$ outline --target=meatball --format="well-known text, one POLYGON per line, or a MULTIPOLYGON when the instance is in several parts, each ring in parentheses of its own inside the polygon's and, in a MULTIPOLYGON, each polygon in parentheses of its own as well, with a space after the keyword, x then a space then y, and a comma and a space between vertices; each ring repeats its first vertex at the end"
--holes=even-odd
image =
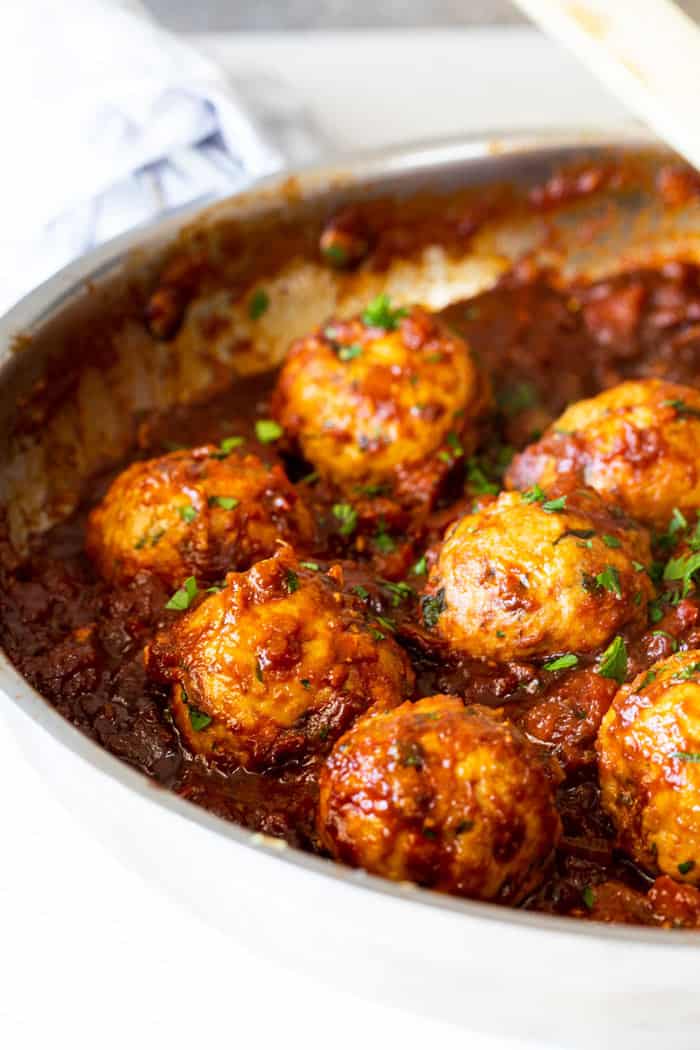
POLYGON ((158 458, 132 464, 116 478, 101 503, 92 511, 87 524, 86 547, 102 575, 114 582, 131 580, 138 571, 149 570, 173 588, 190 575, 209 580, 219 579, 230 569, 246 569, 255 561, 273 554, 279 539, 303 546, 312 540, 313 528, 312 518, 280 466, 267 467, 254 455, 226 454, 225 450, 209 446, 173 452, 158 458))
POLYGON ((560 834, 560 821, 554 804, 552 784, 533 746, 511 723, 499 721, 485 706, 465 707, 460 698, 438 695, 363 718, 336 743, 321 772, 318 829, 322 842, 336 859, 396 880, 409 880, 446 892, 488 900, 518 902, 539 883, 560 834))
POLYGON ((381 710, 395 706, 411 694, 413 678, 410 662, 399 646, 366 614, 358 599, 342 590, 342 571, 338 565, 328 575, 299 563, 287 547, 275 557, 259 562, 245 574, 230 573, 222 590, 212 594, 158 635, 146 652, 147 669, 153 677, 172 684, 171 709, 177 725, 192 752, 231 766, 259 769, 327 747, 359 715, 374 705, 381 710))
POLYGON ((466 343, 439 321, 420 308, 393 311, 385 298, 380 296, 362 316, 349 321, 333 321, 293 345, 280 374, 273 401, 273 412, 303 454, 323 477, 347 491, 366 486, 387 485, 397 497, 416 499, 427 489, 429 495, 456 459, 473 449, 476 439, 476 422, 486 403, 486 382, 476 367, 466 343))
POLYGON ((700 886, 700 650, 689 650, 660 661, 620 689, 603 721, 598 737, 597 745, 602 801, 615 826, 620 846, 644 867, 700 886))
POLYGON ((585 490, 550 499, 538 487, 525 493, 501 493, 498 499, 461 518, 448 530, 422 600, 425 626, 434 627, 454 650, 473 657, 502 661, 540 657, 566 651, 587 652, 602 646, 625 624, 643 619, 654 589, 644 568, 651 561, 647 532, 609 510, 594 492, 585 490))
POLYGON ((573 485, 584 483, 621 506, 634 518, 658 529, 665 527, 675 508, 700 509, 700 392, 689 387, 653 379, 624 382, 592 398, 574 403, 545 432, 542 438, 515 457, 505 478, 508 488, 524 489, 537 483, 547 488, 559 477, 568 478, 573 485))

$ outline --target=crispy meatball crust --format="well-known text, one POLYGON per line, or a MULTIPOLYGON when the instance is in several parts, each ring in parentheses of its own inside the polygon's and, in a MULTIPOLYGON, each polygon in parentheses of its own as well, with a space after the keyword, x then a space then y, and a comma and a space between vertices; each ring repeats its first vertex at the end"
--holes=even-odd
POLYGON ((177 451, 151 460, 134 463, 116 478, 101 503, 89 515, 85 546, 102 576, 116 582, 127 582, 142 570, 154 573, 171 586, 178 586, 187 576, 216 581, 232 569, 243 569, 275 552, 278 539, 303 546, 313 538, 312 518, 280 466, 267 467, 256 455, 227 455, 210 445, 190 450, 177 451))
POLYGON ((560 821, 554 804, 552 784, 533 747, 513 725, 498 720, 486 707, 465 707, 460 698, 438 695, 363 718, 336 743, 321 772, 318 829, 323 845, 339 860, 395 880, 409 880, 449 893, 486 900, 518 902, 539 883, 560 834, 560 821))
POLYGON ((338 566, 326 575, 301 566, 288 548, 275 557, 258 563, 246 573, 228 575, 223 590, 210 596, 158 635, 145 654, 148 673, 173 685, 171 709, 180 731, 192 751, 231 766, 260 769, 328 747, 357 717, 373 705, 382 710, 397 705, 412 693, 413 673, 407 657, 393 640, 377 630, 355 598, 342 590, 342 572, 338 566))
POLYGON ((688 650, 659 662, 620 689, 603 721, 597 740, 598 763, 603 805, 614 822, 621 847, 646 868, 697 885, 700 881, 700 650, 688 650))
POLYGON ((559 477, 568 477, 574 485, 583 483, 595 489, 606 499, 616 502, 635 518, 659 529, 665 527, 675 507, 686 509, 700 509, 700 392, 689 387, 653 379, 624 382, 592 398, 574 403, 545 432, 542 438, 514 458, 506 477, 508 488, 524 489, 536 483, 548 488, 559 477))
POLYGON ((423 606, 425 623, 435 628, 454 650, 473 657, 501 661, 540 657, 562 652, 589 652, 603 645, 623 626, 646 616, 646 604, 653 596, 652 583, 642 567, 651 563, 647 533, 622 517, 613 514, 594 492, 584 490, 550 501, 544 493, 501 493, 497 500, 462 518, 449 529, 427 585, 423 606))
POLYGON ((465 342, 425 310, 414 306, 389 329, 368 325, 360 317, 346 322, 334 320, 293 345, 280 374, 272 404, 273 412, 304 455, 325 478, 348 492, 359 484, 390 484, 395 495, 412 498, 444 476, 456 454, 471 451, 476 441, 476 424, 488 401, 486 380, 477 368, 465 342), (426 463, 431 465, 430 478, 426 478, 426 463))

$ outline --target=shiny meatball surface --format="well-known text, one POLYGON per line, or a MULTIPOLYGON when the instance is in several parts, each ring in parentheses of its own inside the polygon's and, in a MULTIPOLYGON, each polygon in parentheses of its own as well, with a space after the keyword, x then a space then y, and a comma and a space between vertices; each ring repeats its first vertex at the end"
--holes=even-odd
POLYGON ((334 320, 292 346, 281 372, 273 401, 273 412, 304 455, 324 477, 349 491, 359 484, 388 484, 396 493, 411 496, 445 473, 456 456, 473 449, 476 438, 476 421, 486 402, 486 382, 474 363, 467 344, 442 323, 419 307, 393 313, 387 304, 383 324, 371 323, 366 314, 346 322, 334 320))
POLYGON ((274 558, 261 561, 246 573, 229 575, 222 590, 210 595, 157 636, 145 655, 150 675, 172 684, 171 708, 178 726, 192 752, 235 766, 259 769, 327 747, 355 718, 374 705, 383 710, 399 704, 412 690, 413 674, 407 657, 391 638, 385 636, 342 587, 342 572, 338 567, 326 574, 302 566, 288 548, 274 558))
POLYGON ((620 689, 603 721, 597 743, 602 800, 616 827, 620 844, 636 861, 650 869, 700 886, 700 650, 688 650, 659 662, 620 689))
POLYGON ((646 616, 646 604, 654 592, 644 567, 651 563, 647 533, 622 517, 611 513, 595 493, 587 490, 550 499, 543 490, 535 489, 525 493, 501 493, 497 500, 458 520, 448 531, 430 577, 423 603, 424 620, 456 651, 473 657, 500 661, 544 656, 561 652, 589 652, 605 644, 619 628, 646 616))
POLYGON ((575 484, 584 483, 621 506, 637 519, 660 529, 666 525, 675 507, 686 509, 700 508, 700 392, 692 388, 658 380, 649 379, 622 383, 592 398, 574 403, 545 432, 542 438, 515 457, 506 477, 507 487, 523 489, 538 483, 546 488, 558 478, 567 477, 575 484))
POLYGON ((518 901, 538 884, 561 831, 549 779, 533 747, 515 727, 499 720, 487 709, 479 706, 465 707, 459 698, 437 695, 362 719, 337 742, 321 773, 318 829, 324 845, 336 859, 395 880, 409 880, 446 892, 487 900, 518 901))
POLYGON ((228 570, 248 568, 255 561, 273 554, 279 539, 303 546, 313 537, 313 520, 280 466, 267 467, 256 455, 226 454, 214 445, 173 452, 158 458, 132 464, 116 478, 101 503, 90 513, 85 546, 103 576, 114 581, 127 581, 143 570, 154 573, 174 588, 190 575, 209 580, 221 578, 228 570))

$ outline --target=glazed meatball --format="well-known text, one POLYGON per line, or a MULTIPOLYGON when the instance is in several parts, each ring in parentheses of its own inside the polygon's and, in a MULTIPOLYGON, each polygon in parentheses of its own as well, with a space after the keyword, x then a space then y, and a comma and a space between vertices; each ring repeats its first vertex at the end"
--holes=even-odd
POLYGON ((574 403, 545 432, 541 440, 531 445, 513 460, 506 477, 507 487, 523 489, 537 483, 546 488, 558 478, 568 478, 573 485, 584 483, 624 508, 633 518, 660 529, 666 526, 675 507, 689 509, 700 508, 700 393, 693 388, 653 379, 624 382, 592 398, 574 403))
POLYGON ((246 569, 257 560, 273 555, 278 540, 293 542, 302 547, 313 538, 312 518, 280 466, 267 467, 254 455, 227 454, 211 445, 193 449, 173 452, 158 458, 134 463, 116 478, 102 502, 90 513, 85 544, 101 575, 115 582, 131 580, 142 569, 158 575, 166 584, 175 587, 190 575, 209 580, 219 579, 230 569, 246 569))
POLYGON ((638 863, 650 869, 700 886, 700 650, 688 650, 659 662, 620 689, 603 721, 597 743, 602 802, 616 827, 619 843, 638 863))
POLYGON ((374 705, 381 710, 397 705, 411 693, 413 676, 409 661, 397 644, 367 616, 356 598, 343 592, 340 566, 325 574, 298 563, 289 549, 283 549, 276 557, 259 562, 245 574, 230 573, 222 590, 211 595, 157 636, 145 655, 149 674, 172 685, 171 709, 180 731, 192 751, 231 766, 259 769, 327 747, 359 715, 374 705))
POLYGON ((439 695, 363 718, 336 743, 321 772, 318 829, 323 844, 338 860, 396 880, 409 880, 446 892, 488 900, 518 902, 537 885, 558 838, 560 826, 549 779, 534 748, 513 725, 498 720, 486 707, 465 707, 459 698, 439 695))
POLYGON ((359 485, 390 485, 395 495, 413 498, 448 470, 451 462, 475 446, 477 420, 487 401, 485 380, 476 367, 466 343, 436 319, 418 307, 394 312, 386 301, 380 311, 376 300, 370 311, 348 322, 334 321, 293 345, 282 369, 273 400, 273 412, 303 454, 322 476, 349 492, 359 485))
POLYGON ((654 589, 644 568, 651 561, 647 533, 623 517, 612 514, 595 493, 586 490, 550 499, 539 488, 523 493, 501 493, 497 500, 460 519, 449 529, 430 576, 422 603, 425 626, 436 628, 452 649, 467 656, 502 661, 540 657, 565 651, 586 652, 602 646, 625 624, 643 619, 654 589))

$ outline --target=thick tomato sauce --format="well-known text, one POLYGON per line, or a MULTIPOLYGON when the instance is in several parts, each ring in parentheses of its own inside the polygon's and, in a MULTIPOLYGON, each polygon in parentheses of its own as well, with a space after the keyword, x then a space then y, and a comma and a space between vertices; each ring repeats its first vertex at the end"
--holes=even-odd
MULTIPOLYGON (((407 649, 416 671, 416 697, 445 692, 500 708, 561 762, 565 778, 556 790, 565 833, 554 866, 526 907, 611 921, 700 927, 700 891, 640 870, 614 850, 612 826, 600 807, 593 747, 599 724, 614 695, 616 683, 595 673, 595 656, 580 660, 577 669, 545 673, 534 664, 493 664, 451 659, 421 627, 417 606, 431 552, 447 524, 479 497, 493 491, 511 452, 536 437, 569 403, 630 377, 656 376, 696 386, 700 370, 700 271, 692 265, 673 264, 662 270, 626 274, 609 281, 561 290, 545 276, 521 267, 493 290, 444 310, 443 318, 467 339, 493 379, 498 410, 466 472, 457 462, 436 509, 411 525, 380 492, 357 496, 358 529, 345 539, 328 511, 335 497, 310 475, 310 466, 278 453, 320 523, 319 561, 345 560, 347 585, 358 589, 407 649)), ((110 751, 166 787, 224 817, 313 851, 319 849, 314 830, 318 759, 265 774, 223 773, 187 753, 170 718, 165 690, 145 677, 142 655, 144 643, 176 614, 163 609, 169 594, 157 580, 142 575, 130 586, 116 588, 100 580, 84 552, 85 516, 112 478, 95 479, 89 502, 74 517, 35 541, 30 557, 18 568, 4 568, 0 593, 2 644, 22 674, 70 721, 110 751)), ((207 405, 175 411, 143 424, 133 459, 240 434, 264 461, 278 457, 274 446, 256 441, 254 421, 267 416, 274 375, 241 384, 207 405)), ((665 609, 662 620, 626 636, 630 677, 680 646, 700 647, 700 604, 691 597, 665 609)))

